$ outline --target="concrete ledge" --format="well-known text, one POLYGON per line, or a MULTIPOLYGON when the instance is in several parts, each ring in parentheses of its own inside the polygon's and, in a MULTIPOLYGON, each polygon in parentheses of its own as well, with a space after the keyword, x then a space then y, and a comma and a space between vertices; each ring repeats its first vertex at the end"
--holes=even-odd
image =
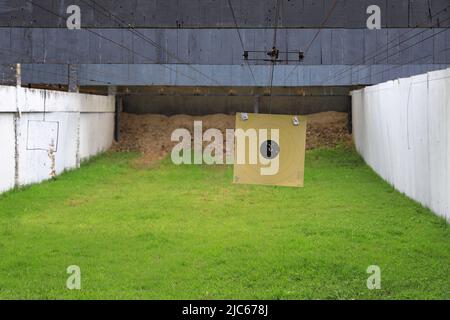
POLYGON ((35 89, 31 89, 19 87, 7 86, 0 86, 0 113, 5 112, 15 112, 19 111, 24 113, 33 112, 73 112, 92 113, 114 112, 114 96, 104 96, 92 95, 35 89))

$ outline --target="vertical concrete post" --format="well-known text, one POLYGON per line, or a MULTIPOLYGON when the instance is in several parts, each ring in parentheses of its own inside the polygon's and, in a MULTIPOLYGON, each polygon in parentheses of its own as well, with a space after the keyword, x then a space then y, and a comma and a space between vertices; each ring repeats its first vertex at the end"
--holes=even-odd
POLYGON ((117 94, 117 86, 108 86, 108 96, 115 96, 115 112, 114 133, 114 140, 119 143, 120 137, 120 116, 122 111, 122 107, 123 101, 122 96, 118 95, 117 94))
POLYGON ((353 132, 353 128, 352 117, 353 119, 352 110, 352 102, 351 95, 349 95, 348 98, 349 99, 347 119, 347 128, 349 133, 352 134, 353 132))
POLYGON ((120 118, 123 108, 123 97, 118 95, 116 95, 115 100, 115 117, 114 136, 114 140, 117 142, 121 141, 120 140, 120 118))
POLYGON ((14 126, 15 146, 15 152, 14 157, 15 163, 14 170, 14 185, 16 188, 20 186, 19 171, 19 152, 20 126, 20 116, 17 112, 15 115, 14 113, 14 126))
POLYGON ((255 95, 254 98, 254 113, 259 113, 260 107, 261 96, 259 95, 255 95))
POLYGON ((20 129, 20 124, 21 112, 19 102, 19 89, 22 83, 21 78, 21 64, 19 63, 15 65, 15 73, 16 91, 16 95, 15 102, 17 111, 14 115, 14 125, 15 147, 15 152, 14 156, 15 160, 15 166, 14 183, 15 187, 19 187, 20 182, 19 175, 19 149, 20 129))
MULTIPOLYGON (((79 92, 78 79, 78 74, 77 65, 72 64, 68 64, 68 92, 77 93, 79 92)), ((78 116, 77 123, 77 132, 76 159, 76 167, 79 168, 81 167, 81 159, 80 138, 81 140, 80 133, 81 118, 81 114, 79 111, 78 116)))
POLYGON ((72 64, 69 64, 68 67, 68 92, 74 92, 78 93, 79 92, 78 81, 78 77, 77 66, 72 64))
POLYGON ((76 151, 76 168, 80 168, 81 166, 81 112, 78 112, 77 115, 78 115, 77 120, 77 124, 76 151))
POLYGON ((22 83, 21 78, 21 64, 19 63, 15 65, 15 75, 16 85, 17 87, 21 87, 22 83))
POLYGON ((108 86, 108 96, 113 96, 117 94, 117 86, 108 86))

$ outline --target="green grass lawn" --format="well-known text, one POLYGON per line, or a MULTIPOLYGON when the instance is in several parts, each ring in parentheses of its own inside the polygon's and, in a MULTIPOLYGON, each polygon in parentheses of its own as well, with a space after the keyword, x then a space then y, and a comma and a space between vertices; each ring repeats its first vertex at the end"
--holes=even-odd
POLYGON ((419 299, 450 299, 450 232, 446 222, 394 190, 373 173, 353 151, 338 147, 334 150, 316 150, 307 153, 305 184, 303 189, 232 184, 232 166, 174 166, 167 160, 152 168, 137 168, 130 163, 138 155, 122 153, 110 153, 97 158, 84 165, 81 170, 67 173, 53 181, 0 195, 0 298, 65 299, 241 299, 419 299), (66 290, 66 268, 70 265, 80 265, 82 277, 82 291, 66 290), (381 269, 381 290, 367 290, 368 265, 378 265, 381 269))

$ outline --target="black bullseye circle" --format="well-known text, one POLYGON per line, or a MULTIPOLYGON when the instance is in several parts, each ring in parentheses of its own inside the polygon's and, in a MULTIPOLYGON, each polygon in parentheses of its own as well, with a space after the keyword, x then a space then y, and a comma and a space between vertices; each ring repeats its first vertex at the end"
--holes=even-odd
POLYGON ((272 140, 266 140, 266 141, 262 143, 260 149, 261 155, 265 158, 270 160, 275 158, 279 155, 280 149, 278 143, 272 140))

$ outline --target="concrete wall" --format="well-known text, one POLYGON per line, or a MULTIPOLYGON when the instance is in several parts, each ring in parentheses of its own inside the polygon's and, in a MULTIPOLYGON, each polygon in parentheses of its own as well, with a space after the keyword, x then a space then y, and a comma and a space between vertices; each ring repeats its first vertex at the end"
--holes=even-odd
POLYGON ((18 185, 21 186, 39 182, 50 178, 54 169, 54 175, 59 175, 65 170, 75 169, 80 165, 77 159, 78 147, 78 120, 79 114, 75 113, 61 112, 47 114, 44 121, 42 113, 23 113, 21 118, 18 121, 18 185), (54 149, 55 157, 54 162, 50 154, 52 148, 54 149))
MULTIPOLYGON (((71 30, 56 28, 0 28, 0 64, 23 62, 23 83, 67 84, 67 63, 78 64, 79 85, 132 85, 233 86, 268 86, 271 64, 264 61, 251 61, 255 81, 242 57, 243 51, 236 29, 142 29, 137 31, 161 49, 135 35, 129 29, 95 29, 95 33, 90 33, 85 30, 71 30)), ((319 33, 302 62, 281 63, 275 69, 274 86, 343 85, 373 84, 399 77, 405 77, 450 66, 450 32, 444 28, 425 29, 421 28, 396 28, 379 30, 357 29, 324 29, 319 33)), ((279 29, 277 46, 283 51, 305 50, 317 33, 319 29, 279 29)), ((274 29, 245 29, 241 31, 246 50, 269 50, 272 45, 274 29)), ((250 58, 266 58, 265 53, 253 54, 250 58)), ((6 82, 10 73, 4 72, 2 76, 6 82)), ((298 59, 294 53, 289 59, 298 59)))
MULTIPOLYGON (((173 64, 214 65, 243 65, 243 50, 236 29, 104 29, 94 29, 92 34, 86 30, 72 30, 56 28, 0 28, 0 48, 2 52, 1 63, 92 64, 173 64), (139 32, 139 36, 132 32, 139 32)), ((449 53, 443 50, 450 46, 450 35, 445 28, 434 28, 404 28, 372 30, 360 29, 277 29, 277 47, 282 51, 305 51, 311 42, 315 38, 304 59, 303 65, 341 65, 358 64, 379 65, 405 63, 416 58, 425 57, 422 61, 417 61, 412 64, 441 64, 450 63, 449 53)), ((274 29, 246 29, 240 31, 246 50, 269 51, 273 45, 274 29)), ((262 53, 249 53, 249 59, 267 59, 267 54, 262 53)), ((298 55, 294 53, 288 55, 282 54, 279 59, 286 59, 298 61, 298 55)), ((250 61, 250 64, 268 65, 267 61, 250 61)), ((450 20, 449 13, 445 18, 450 20)))
MULTIPOLYGON (((450 13, 448 0, 339 0, 325 25, 324 20, 334 0, 281 0, 278 29, 274 19, 276 0, 231 0, 237 22, 237 29, 227 0, 98 0, 93 7, 89 1, 69 0, 36 0, 32 3, 24 0, 4 0, 0 6, 0 83, 12 83, 14 78, 10 63, 22 63, 22 84, 68 85, 68 64, 76 65, 78 77, 72 82, 82 86, 155 86, 268 87, 270 83, 271 67, 268 61, 249 61, 252 73, 243 59, 243 50, 267 51, 272 47, 275 29, 277 32, 277 47, 282 51, 308 51, 303 62, 283 62, 275 67, 272 86, 296 88, 314 86, 343 86, 366 85, 450 67, 450 13), (73 3, 81 7, 81 30, 66 29, 67 7, 73 3), (381 30, 368 30, 366 8, 371 5, 378 5, 381 9, 381 30), (243 48, 237 30, 242 34, 243 48)), ((127 98, 125 106, 132 112, 187 113, 192 114, 252 110, 252 97, 150 97, 141 95, 127 98)), ((342 110, 348 103, 345 97, 275 97, 273 103, 280 106, 280 112, 317 112, 325 110, 342 110)), ((251 54, 249 58, 267 58, 263 53, 251 54)), ((290 60, 298 58, 295 53, 288 56, 290 60)), ((261 111, 268 100, 263 98, 261 111)))
POLYGON ((0 181, 0 192, 13 188, 15 184, 15 130, 14 132, 15 124, 14 126, 15 119, 13 114, 8 114, 0 113, 0 181))
POLYGON ((391 81, 352 92, 353 129, 356 148, 370 166, 384 179, 390 183, 398 190, 450 221, 450 69, 446 69, 408 78, 391 81))
MULTIPOLYGON (((75 4, 80 6, 85 27, 114 27, 118 25, 103 13, 103 8, 112 14, 118 16, 127 24, 140 28, 234 28, 234 22, 226 0, 135 0, 131 1, 115 0, 96 0, 97 5, 93 8, 86 3, 78 0, 34 0, 33 2, 49 8, 58 15, 56 16, 31 5, 26 0, 3 0, 0 9, 0 26, 28 26, 32 23, 35 27, 65 27, 65 21, 58 16, 67 17, 66 10, 69 5, 75 4)), ((428 27, 437 22, 436 18, 429 18, 448 4, 448 0, 339 0, 333 14, 324 27, 343 28, 366 28, 366 8, 370 5, 378 5, 382 12, 382 28, 411 27, 419 26, 428 27)), ((320 27, 333 1, 329 0, 287 0, 281 2, 280 11, 281 18, 279 22, 282 27, 293 28, 303 28, 320 27)), ((274 25, 275 0, 231 0, 239 25, 244 28, 266 28, 274 25)))
MULTIPOLYGON (((78 83, 82 86, 90 86, 94 85, 113 86, 175 85, 180 86, 232 86, 236 87, 249 86, 269 87, 270 83, 270 65, 255 65, 251 67, 256 80, 254 80, 246 64, 226 65, 187 65, 183 64, 175 65, 166 64, 162 65, 154 64, 111 64, 97 64, 93 65, 80 65, 78 83)), ((273 84, 275 87, 324 86, 336 86, 365 85, 378 83, 398 77, 404 77, 450 67, 450 50, 446 50, 449 54, 448 63, 434 63, 398 64, 359 65, 355 66, 342 64, 330 65, 279 65, 275 68, 273 84)), ((67 84, 67 66, 46 64, 24 64, 23 69, 23 75, 22 80, 24 84, 67 84)), ((450 30, 449 33, 449 44, 450 48, 450 30)))
POLYGON ((79 167, 82 159, 86 159, 107 149, 111 146, 113 138, 115 101, 114 97, 87 95, 80 94, 3 86, 0 86, 0 193, 13 188, 43 181, 48 179, 65 171, 79 167))
POLYGON ((114 112, 109 112, 107 113, 82 113, 80 116, 80 153, 81 161, 107 150, 111 146, 112 138, 114 135, 114 112))
MULTIPOLYGON (((271 65, 266 61, 249 61, 253 66, 256 82, 242 59, 243 50, 268 50, 273 46, 275 0, 231 0, 245 49, 241 46, 235 24, 227 0, 170 0, 98 1, 92 6, 86 1, 37 0, 32 4, 24 0, 4 0, 0 6, 0 64, 24 63, 24 83, 39 84, 67 84, 67 64, 79 65, 79 85, 125 85, 236 86, 267 86, 271 65), (67 7, 75 3, 81 7, 81 30, 66 29, 67 7)), ((339 0, 326 23, 322 25, 333 0, 286 0, 281 2, 276 46, 282 51, 308 51, 302 64, 288 77, 298 61, 280 65, 275 71, 274 86, 350 85, 372 84, 440 69, 450 66, 450 13, 447 0, 339 0), (368 16, 366 10, 369 5, 378 5, 381 9, 381 30, 367 30, 366 23, 368 16)), ((0 67, 0 83, 10 83, 12 76, 7 67, 0 67)), ((262 53, 257 56, 251 52, 251 58, 268 58, 262 53)), ((288 59, 298 59, 294 53, 288 59)), ((279 58, 286 59, 284 54, 279 58)))

